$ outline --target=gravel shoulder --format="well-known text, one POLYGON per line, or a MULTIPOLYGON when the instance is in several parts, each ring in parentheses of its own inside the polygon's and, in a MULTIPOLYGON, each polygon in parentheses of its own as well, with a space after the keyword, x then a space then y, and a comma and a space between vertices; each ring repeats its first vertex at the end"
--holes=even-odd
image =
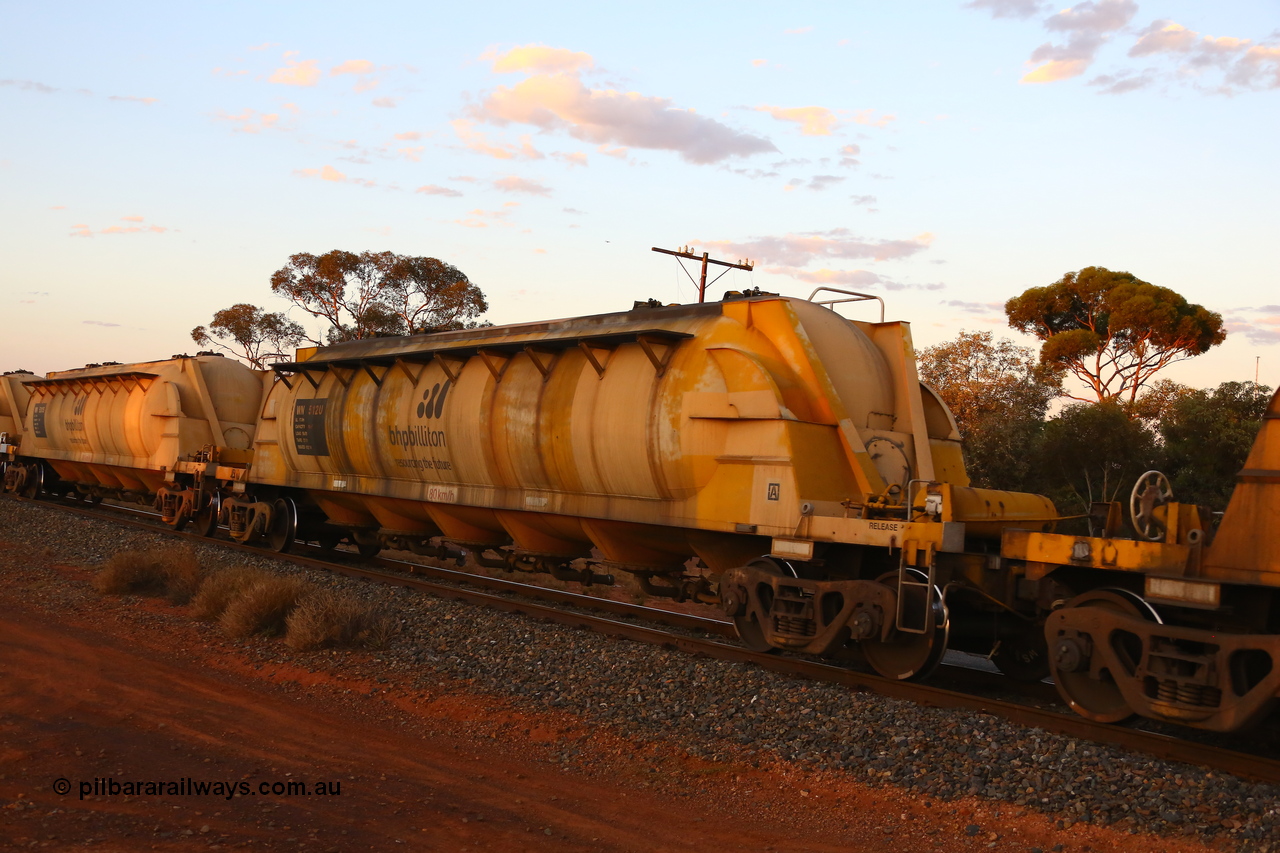
MULTIPOLYGON (((355 593, 392 613, 401 631, 381 652, 292 652, 276 640, 231 641, 181 608, 145 598, 100 596, 88 585, 95 569, 117 550, 172 544, 173 539, 65 514, 45 506, 0 499, 0 848, 152 849, 828 850, 1193 851, 1211 849, 1271 850, 1280 845, 1278 789, 1018 726, 984 715, 928 708, 646 646, 337 576, 307 574, 316 582, 355 593), (79 782, 114 780, 225 780, 233 783, 341 781, 340 796, 79 795, 79 782), (52 790, 60 776, 74 784, 65 797, 52 790)), ((196 552, 210 569, 249 564, 292 575, 301 569, 203 543, 196 552)))

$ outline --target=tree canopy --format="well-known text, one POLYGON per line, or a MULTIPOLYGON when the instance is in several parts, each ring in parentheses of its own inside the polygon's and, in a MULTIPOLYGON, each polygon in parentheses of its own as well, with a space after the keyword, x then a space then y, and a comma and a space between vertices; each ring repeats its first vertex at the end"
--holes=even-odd
POLYGON ((255 368, 261 369, 266 367, 268 360, 277 360, 289 357, 293 348, 306 338, 303 328, 282 313, 268 313, 253 305, 241 303, 216 312, 208 326, 198 326, 191 333, 193 340, 201 346, 213 346, 246 360, 255 368))
POLYGON ((489 308, 482 292, 456 267, 434 258, 405 256, 387 252, 352 252, 334 250, 321 255, 302 253, 291 256, 288 263, 271 275, 271 290, 312 316, 328 322, 324 342, 330 343, 389 334, 409 334, 474 325, 474 319, 489 308))
POLYGON ((918 363, 921 377, 937 390, 956 418, 968 472, 975 485, 1007 489, 1026 488, 1034 462, 1033 452, 1049 403, 1061 392, 1058 376, 1038 364, 1034 352, 1007 339, 995 341, 991 332, 961 332, 956 339, 922 350, 918 363))
MULTIPOLYGON (((1052 285, 1031 288, 1006 302, 1005 310, 1010 326, 1043 340, 1040 356, 1043 365, 1068 372, 1085 383, 1098 401, 1122 398, 1132 403, 1156 373, 1171 363, 1198 355, 1221 343, 1226 336, 1221 315, 1189 302, 1175 291, 1145 282, 1126 272, 1114 272, 1098 266, 1067 273, 1052 285)), ((1068 394, 1073 400, 1089 399, 1068 394)))
POLYGON ((1045 424, 1044 435, 1037 462, 1045 478, 1045 491, 1060 509, 1073 506, 1080 512, 1088 512, 1091 502, 1127 499, 1127 493, 1140 475, 1155 466, 1157 449, 1154 436, 1117 401, 1109 400, 1097 403, 1078 403, 1065 406, 1061 412, 1045 424))
POLYGON ((1168 473, 1176 500, 1208 506, 1215 510, 1224 510, 1234 487, 1236 475, 1242 467, 1261 427, 1263 416, 1273 394, 1270 388, 1250 382, 1224 382, 1215 389, 1187 389, 1167 406, 1159 422, 1158 430, 1162 440, 1160 467, 1168 473))

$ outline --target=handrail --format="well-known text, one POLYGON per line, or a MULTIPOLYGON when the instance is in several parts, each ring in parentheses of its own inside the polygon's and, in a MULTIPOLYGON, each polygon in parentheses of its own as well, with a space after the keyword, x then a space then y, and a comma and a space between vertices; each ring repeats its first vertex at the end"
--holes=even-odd
POLYGON ((884 323, 885 311, 885 303, 882 297, 868 294, 823 286, 814 290, 808 297, 808 301, 813 302, 813 297, 823 291, 845 294, 853 298, 826 300, 814 304, 829 306, 842 303, 875 300, 880 303, 880 322, 884 323))

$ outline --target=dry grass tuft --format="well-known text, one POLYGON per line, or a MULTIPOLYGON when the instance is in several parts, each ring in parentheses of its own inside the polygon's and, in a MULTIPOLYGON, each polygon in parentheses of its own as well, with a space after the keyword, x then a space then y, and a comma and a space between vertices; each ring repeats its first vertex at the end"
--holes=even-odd
POLYGON ((198 620, 215 621, 221 617, 232 600, 244 589, 272 576, 266 572, 258 569, 244 567, 237 567, 214 572, 205 578, 192 602, 192 613, 198 620))
POLYGON ((331 646, 357 646, 380 648, 387 644, 394 632, 395 625, 386 613, 371 607, 353 596, 329 590, 318 590, 307 595, 287 617, 286 644, 297 651, 310 650, 331 646))
POLYGON ((275 636, 285 632, 287 618, 297 605, 302 597, 314 589, 313 584, 298 578, 267 576, 241 589, 231 598, 219 620, 222 629, 228 636, 241 638, 259 634, 275 636))
POLYGON ((200 586, 206 574, 193 550, 185 545, 147 550, 128 550, 115 553, 93 579, 93 586, 102 594, 136 594, 154 597, 162 597, 175 604, 187 604, 200 586))

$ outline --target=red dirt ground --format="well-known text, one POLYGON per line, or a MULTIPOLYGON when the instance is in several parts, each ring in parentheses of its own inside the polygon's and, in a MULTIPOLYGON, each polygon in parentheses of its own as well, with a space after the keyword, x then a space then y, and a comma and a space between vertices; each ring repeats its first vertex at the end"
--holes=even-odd
POLYGON ((207 849, 589 851, 1029 851, 1184 851, 1208 850, 1199 844, 1082 825, 1056 829, 1054 817, 985 801, 927 802, 894 788, 870 788, 833 774, 807 774, 693 760, 658 745, 632 742, 620 734, 588 728, 570 714, 519 712, 503 700, 443 681, 429 693, 376 683, 377 665, 368 655, 292 656, 297 665, 262 664, 253 644, 231 644, 166 604, 107 598, 60 610, 32 589, 87 584, 89 573, 76 567, 29 568, 38 555, 14 543, 0 543, 9 557, 0 568, 0 848, 113 851, 207 849), (268 782, 341 782, 340 796, 279 796, 79 795, 79 783, 107 777, 117 780, 268 782), (571 742, 583 753, 572 767, 559 765, 546 745, 571 742), (59 777, 71 781, 71 793, 59 795, 52 786, 59 777))

